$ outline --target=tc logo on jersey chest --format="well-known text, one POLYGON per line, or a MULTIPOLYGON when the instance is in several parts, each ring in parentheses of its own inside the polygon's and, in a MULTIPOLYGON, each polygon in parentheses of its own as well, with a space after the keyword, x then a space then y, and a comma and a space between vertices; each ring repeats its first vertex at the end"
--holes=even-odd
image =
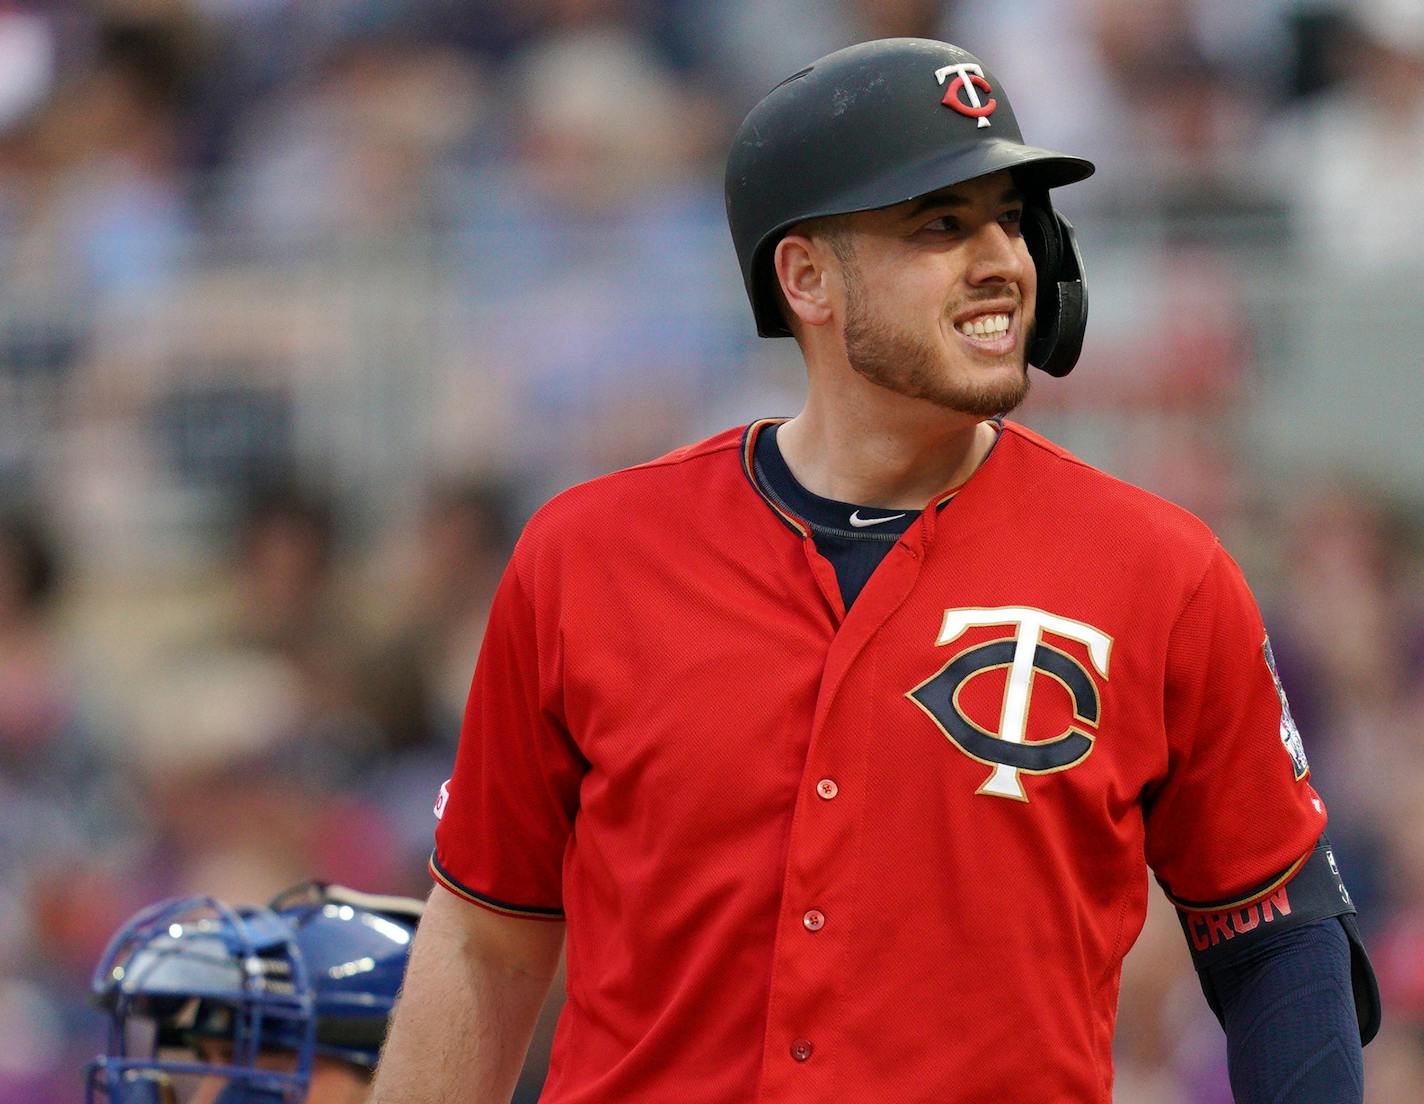
POLYGON ((1094 627, 1032 608, 1004 607, 999 608, 946 610, 935 646, 952 645, 972 627, 1003 627, 1006 635, 960 649, 936 674, 905 695, 923 710, 961 753, 994 768, 976 793, 1027 801, 1020 773, 1044 774, 1068 769, 1082 762, 1091 751, 1100 719, 1100 695, 1092 673, 1074 657, 1052 643, 1053 638, 1083 644, 1099 677, 1107 678, 1112 638, 1094 627), (1040 679, 1054 679, 1066 692, 1071 703, 1072 720, 1063 731, 1047 739, 1028 740, 1035 698, 1041 698, 1040 679), (960 697, 972 680, 999 669, 1006 669, 997 733, 976 723, 965 710, 960 697))

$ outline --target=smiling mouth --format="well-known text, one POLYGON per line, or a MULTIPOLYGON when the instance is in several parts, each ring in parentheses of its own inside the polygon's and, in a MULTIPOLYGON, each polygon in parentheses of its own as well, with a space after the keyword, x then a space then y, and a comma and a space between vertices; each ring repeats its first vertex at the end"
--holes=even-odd
POLYGON ((967 320, 961 323, 958 328, 960 332, 966 336, 978 336, 997 337, 1007 332, 1011 324, 1011 316, 1006 313, 994 313, 980 316, 972 320, 967 320))
POLYGON ((993 355, 1000 355, 1014 351, 1017 345, 1017 332, 1014 323, 1014 315, 1002 312, 984 314, 957 324, 954 328, 959 337, 976 350, 993 355))

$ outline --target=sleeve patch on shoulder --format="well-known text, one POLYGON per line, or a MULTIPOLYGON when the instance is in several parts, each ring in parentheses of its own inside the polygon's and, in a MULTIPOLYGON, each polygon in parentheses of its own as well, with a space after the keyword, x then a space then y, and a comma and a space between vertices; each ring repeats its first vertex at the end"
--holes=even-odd
POLYGON ((1264 657, 1274 683, 1281 705, 1280 738, 1284 747, 1292 762, 1295 778, 1298 782, 1310 771, 1301 736, 1292 716, 1286 695, 1276 667, 1269 637, 1263 643, 1264 657))

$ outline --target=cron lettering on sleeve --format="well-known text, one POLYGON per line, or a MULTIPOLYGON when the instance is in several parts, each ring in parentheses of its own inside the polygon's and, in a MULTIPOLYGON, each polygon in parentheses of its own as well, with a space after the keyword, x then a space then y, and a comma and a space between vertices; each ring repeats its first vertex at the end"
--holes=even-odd
POLYGON ((1287 886, 1282 886, 1269 896, 1238 910, 1210 913, 1193 912, 1186 914, 1188 933, 1194 948, 1199 951, 1206 951, 1222 942, 1253 931, 1259 926, 1272 924, 1277 918, 1291 915, 1292 909, 1287 886))
POLYGON ((1323 835, 1311 853, 1297 864, 1291 873, 1281 875, 1285 880, 1255 899, 1215 907, 1178 901, 1178 915, 1199 970, 1238 953, 1255 941, 1296 926, 1325 918, 1354 912, 1327 841, 1323 835))

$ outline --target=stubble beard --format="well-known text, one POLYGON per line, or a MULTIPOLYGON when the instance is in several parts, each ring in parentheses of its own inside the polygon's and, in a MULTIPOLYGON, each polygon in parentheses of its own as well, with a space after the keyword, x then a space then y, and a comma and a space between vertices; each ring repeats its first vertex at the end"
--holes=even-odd
POLYGON ((847 311, 843 334, 846 355, 851 368, 868 381, 901 395, 924 400, 953 411, 982 419, 1009 413, 1023 403, 1031 387, 1022 351, 1004 355, 1003 360, 1016 359, 1020 370, 1009 377, 995 371, 984 381, 956 381, 944 356, 923 338, 903 331, 872 315, 855 272, 846 270, 847 311))

